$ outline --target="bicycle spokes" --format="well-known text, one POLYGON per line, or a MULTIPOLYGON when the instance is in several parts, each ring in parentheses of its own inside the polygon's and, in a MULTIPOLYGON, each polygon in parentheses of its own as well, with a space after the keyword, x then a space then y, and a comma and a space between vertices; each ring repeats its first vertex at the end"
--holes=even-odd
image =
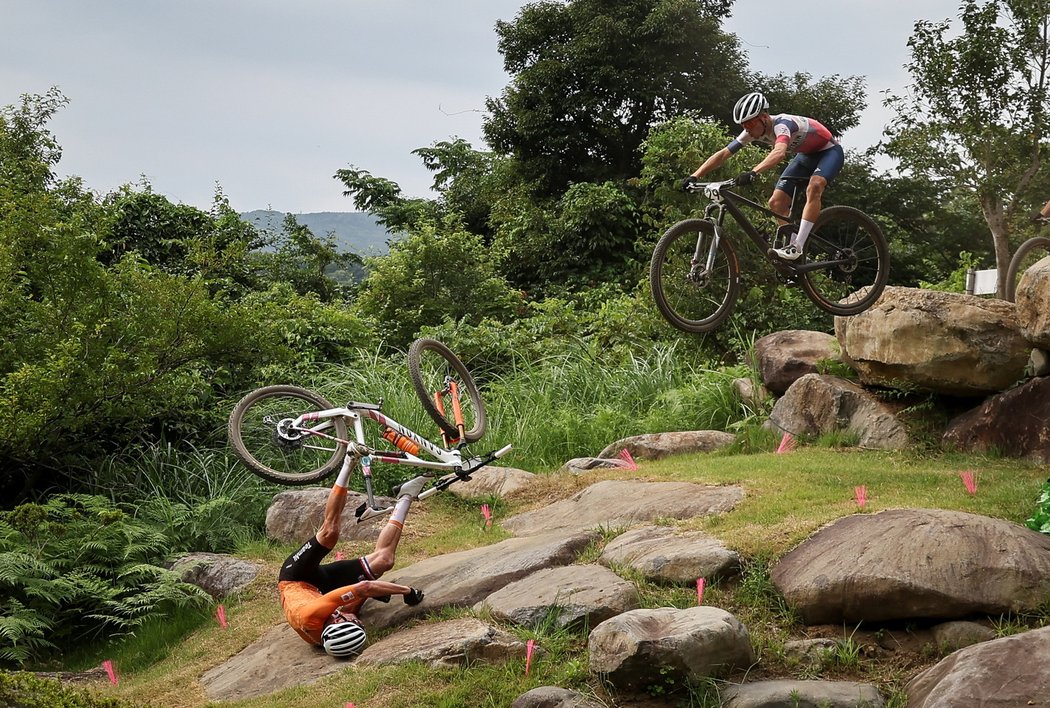
POLYGON ((805 246, 805 269, 802 284, 810 298, 822 309, 836 315, 851 315, 859 313, 875 302, 885 285, 889 273, 888 248, 880 229, 870 218, 855 209, 837 206, 826 209, 805 246))

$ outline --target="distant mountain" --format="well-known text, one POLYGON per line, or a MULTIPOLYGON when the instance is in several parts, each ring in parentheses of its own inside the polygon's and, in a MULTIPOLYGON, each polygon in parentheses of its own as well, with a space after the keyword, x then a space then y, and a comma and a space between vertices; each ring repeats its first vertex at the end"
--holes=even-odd
MULTIPOLYGON (((341 250, 348 251, 361 256, 380 255, 388 252, 387 240, 393 236, 369 214, 357 212, 320 212, 318 213, 299 213, 294 215, 299 224, 306 226, 317 236, 322 237, 332 233, 341 250)), ((243 220, 265 231, 280 232, 286 213, 272 210, 256 210, 239 214, 243 220)))

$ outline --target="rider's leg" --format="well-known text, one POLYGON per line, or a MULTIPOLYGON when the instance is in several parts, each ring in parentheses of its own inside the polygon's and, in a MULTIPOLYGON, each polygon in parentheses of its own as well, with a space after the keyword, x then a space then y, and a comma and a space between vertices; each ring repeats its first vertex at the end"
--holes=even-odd
POLYGON ((788 190, 794 188, 794 183, 787 183, 782 186, 779 181, 768 201, 768 208, 778 214, 783 218, 778 218, 778 224, 782 225, 787 223, 790 213, 792 198, 792 194, 788 190))
POLYGON ((334 548, 339 539, 342 513, 345 507, 347 498, 347 489, 349 478, 358 461, 357 457, 349 456, 345 459, 327 500, 322 525, 316 536, 319 543, 329 549, 334 548))
POLYGON ((365 562, 375 578, 379 577, 394 566, 396 549, 401 537, 405 520, 412 503, 430 478, 425 476, 420 476, 401 485, 398 499, 388 522, 380 534, 374 551, 364 558, 365 562))
POLYGON ((799 251, 803 250, 807 239, 820 213, 822 206, 822 196, 828 181, 823 177, 815 174, 809 180, 806 193, 807 200, 803 210, 798 232, 791 242, 799 251))

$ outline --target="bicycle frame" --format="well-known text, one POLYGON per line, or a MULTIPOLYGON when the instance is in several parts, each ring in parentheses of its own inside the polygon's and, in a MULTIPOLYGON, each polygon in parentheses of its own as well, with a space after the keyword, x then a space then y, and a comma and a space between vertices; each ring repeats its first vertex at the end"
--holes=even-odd
MULTIPOLYGON (((729 180, 720 182, 698 183, 689 191, 701 191, 712 202, 705 207, 704 218, 712 223, 714 230, 714 237, 707 249, 707 256, 703 256, 702 239, 698 238, 693 262, 697 264, 704 261, 706 270, 710 270, 713 266, 719 244, 723 238, 728 238, 723 225, 726 212, 731 216, 779 274, 789 280, 805 273, 817 270, 825 270, 848 263, 847 259, 837 260, 827 260, 811 263, 785 261, 772 254, 769 245, 739 205, 745 205, 780 220, 786 219, 788 223, 796 223, 794 219, 778 213, 759 203, 728 190, 736 182, 729 180)), ((818 235, 814 233, 811 238, 819 239, 818 235)), ((794 209, 794 193, 791 200, 794 209)))
MULTIPOLYGON (((387 511, 376 506, 373 492, 371 466, 373 461, 384 463, 405 465, 454 475, 420 494, 420 500, 445 488, 455 481, 470 479, 470 474, 479 468, 506 454, 512 448, 510 444, 486 455, 463 458, 464 442, 453 447, 443 448, 382 413, 379 404, 364 403, 351 401, 344 407, 306 413, 290 422, 284 421, 278 424, 277 434, 293 439, 287 432, 329 440, 347 446, 347 451, 340 472, 349 475, 359 461, 365 482, 368 509, 372 512, 367 514, 363 504, 357 511, 358 523, 373 515, 387 511), (426 460, 405 450, 385 451, 369 447, 365 442, 364 422, 367 418, 408 438, 436 460, 426 460), (353 424, 353 440, 344 440, 323 431, 333 428, 332 418, 343 418, 353 424), (321 425, 310 426, 306 424, 322 420, 321 425)), ((462 429, 462 416, 458 414, 457 419, 462 429)), ((316 446, 304 445, 314 449, 328 449, 316 446)))

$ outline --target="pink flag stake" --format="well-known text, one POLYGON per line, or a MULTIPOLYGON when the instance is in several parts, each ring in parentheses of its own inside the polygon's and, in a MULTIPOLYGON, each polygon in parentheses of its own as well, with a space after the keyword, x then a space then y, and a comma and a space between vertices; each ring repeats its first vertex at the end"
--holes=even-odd
POLYGON ((535 647, 535 639, 528 639, 526 646, 526 658, 525 675, 528 676, 529 674, 531 663, 532 658, 535 647))
POLYGON ((226 617, 225 609, 223 604, 218 604, 216 611, 217 618, 219 622, 223 629, 228 629, 228 623, 226 617))
POLYGON ((782 454, 790 452, 795 449, 797 442, 790 433, 785 432, 782 437, 782 439, 776 451, 777 454, 782 454))
POLYGON ((345 708, 355 708, 355 707, 354 703, 350 702, 347 702, 345 708))
POLYGON ((111 684, 116 685, 118 684, 118 678, 117 678, 113 664, 111 660, 107 659, 102 662, 102 666, 106 671, 111 684))
POLYGON ((968 470, 960 473, 960 477, 963 482, 967 492, 971 495, 976 495, 976 478, 974 470, 968 470))
POLYGON ((334 555, 334 560, 339 561, 345 560, 345 556, 343 552, 341 551, 336 551, 334 555))
POLYGON ((697 594, 697 604, 702 606, 703 594, 705 586, 705 578, 698 578, 696 582, 697 594))
POLYGON ((637 470, 637 464, 629 450, 626 448, 622 448, 619 454, 619 458, 623 461, 625 469, 633 470, 637 470))
POLYGON ((855 487, 855 499, 858 506, 862 511, 865 506, 867 500, 866 491, 866 487, 862 485, 855 487))
POLYGON ((481 512, 485 520, 485 529, 491 527, 492 520, 492 516, 491 509, 490 505, 486 503, 481 505, 481 512))

